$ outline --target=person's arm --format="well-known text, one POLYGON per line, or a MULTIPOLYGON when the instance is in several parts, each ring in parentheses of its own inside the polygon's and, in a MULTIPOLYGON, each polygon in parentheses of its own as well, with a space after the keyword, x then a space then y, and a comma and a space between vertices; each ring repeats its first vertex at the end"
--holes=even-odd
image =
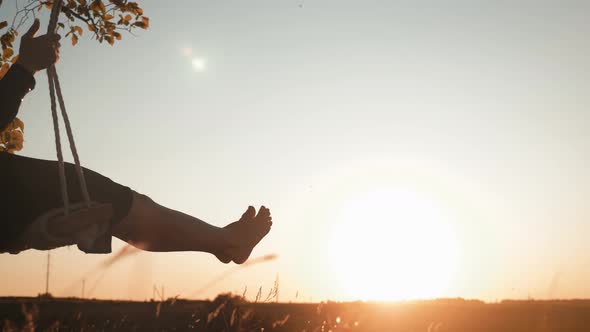
POLYGON ((35 80, 33 76, 36 72, 47 68, 58 61, 59 57, 59 42, 60 36, 56 34, 48 34, 38 37, 34 37, 40 26, 39 20, 35 20, 28 32, 24 34, 21 39, 19 51, 19 57, 15 65, 12 66, 0 82, 0 130, 4 129, 17 115, 21 102, 25 95, 35 87, 35 80))
POLYGON ((25 95, 35 87, 35 80, 32 74, 19 64, 14 64, 0 81, 0 130, 4 129, 17 115, 21 102, 25 95))

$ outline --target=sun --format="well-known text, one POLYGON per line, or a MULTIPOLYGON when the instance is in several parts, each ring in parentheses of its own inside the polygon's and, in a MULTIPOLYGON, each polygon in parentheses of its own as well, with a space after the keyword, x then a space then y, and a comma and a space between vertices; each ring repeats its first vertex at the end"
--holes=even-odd
POLYGON ((204 58, 194 57, 191 61, 192 66, 195 71, 200 72, 205 71, 206 67, 206 61, 204 58))
POLYGON ((450 214, 432 198, 410 189, 372 191, 362 194, 347 202, 338 217, 337 224, 330 246, 331 256, 335 278, 346 295, 346 299, 357 300, 393 301, 441 297, 451 282, 457 267, 458 259, 457 241, 451 225, 450 214))

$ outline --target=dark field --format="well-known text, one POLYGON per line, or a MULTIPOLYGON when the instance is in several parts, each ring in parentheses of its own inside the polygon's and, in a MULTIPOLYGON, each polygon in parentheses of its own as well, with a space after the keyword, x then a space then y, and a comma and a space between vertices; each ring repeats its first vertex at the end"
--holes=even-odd
POLYGON ((590 300, 548 301, 507 301, 492 304, 458 299, 425 301, 390 304, 364 303, 324 303, 320 304, 256 303, 242 302, 239 297, 221 296, 214 301, 195 301, 173 300, 162 302, 132 302, 67 299, 0 298, 0 327, 5 331, 38 330, 69 331, 73 330, 96 331, 143 331, 147 330, 160 331, 323 331, 408 331, 438 332, 447 331, 488 331, 492 332, 513 331, 590 331, 590 300))

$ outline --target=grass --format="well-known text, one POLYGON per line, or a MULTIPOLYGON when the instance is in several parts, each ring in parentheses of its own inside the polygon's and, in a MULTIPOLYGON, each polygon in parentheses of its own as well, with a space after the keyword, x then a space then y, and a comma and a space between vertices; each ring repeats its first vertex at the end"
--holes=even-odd
POLYGON ((334 331, 418 331, 422 332, 469 331, 533 331, 537 332, 556 331, 587 331, 590 324, 590 300, 548 301, 506 301, 499 303, 487 303, 457 299, 423 301, 385 304, 356 302, 352 303, 302 303, 248 302, 240 295, 224 294, 211 301, 190 301, 178 299, 170 299, 166 301, 135 302, 40 298, 0 298, 0 327, 2 331, 112 331, 141 331, 145 330, 170 331, 194 330, 199 331, 334 331))

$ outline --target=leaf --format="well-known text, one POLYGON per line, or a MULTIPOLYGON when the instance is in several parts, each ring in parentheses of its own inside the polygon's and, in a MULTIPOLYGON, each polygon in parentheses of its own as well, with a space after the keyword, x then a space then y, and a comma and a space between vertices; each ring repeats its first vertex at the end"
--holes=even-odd
POLYGON ((14 118, 13 123, 14 127, 20 129, 24 134, 24 122, 18 118, 14 118))
POLYGON ((12 48, 8 48, 4 50, 3 51, 2 56, 2 60, 4 61, 8 61, 8 59, 12 57, 14 53, 13 49, 12 48))
POLYGON ((15 131, 11 131, 10 136, 10 144, 13 144, 17 146, 23 142, 24 141, 24 137, 22 132, 17 130, 13 130, 15 131))
POLYGON ((79 26, 74 26, 73 28, 81 37, 83 34, 83 29, 79 26))
POLYGON ((110 45, 114 45, 114 40, 112 36, 105 35, 104 38, 110 45))
POLYGON ((89 9, 95 12, 95 13, 102 12, 102 14, 105 14, 106 10, 106 9, 103 2, 100 0, 95 0, 90 4, 89 9))
POLYGON ((102 0, 97 0, 100 11, 104 14, 106 13, 106 8, 102 0))
POLYGON ((72 34, 72 39, 71 37, 72 45, 73 46, 75 46, 78 42, 78 36, 76 34, 72 34))
POLYGON ((1 22, 0 23, 0 29, 2 29, 8 26, 8 25, 7 21, 3 21, 1 22))
POLYGON ((103 19, 104 20, 111 20, 114 16, 110 14, 108 14, 104 16, 103 19))
POLYGON ((5 63, 0 67, 0 78, 2 78, 8 71, 10 67, 9 64, 5 63))
POLYGON ((10 31, 8 32, 7 32, 0 37, 0 43, 2 47, 3 51, 4 50, 8 48, 12 48, 12 43, 13 43, 15 38, 14 34, 10 31))
POLYGON ((22 150, 24 143, 24 136, 23 132, 24 128, 24 124, 19 118, 14 118, 0 133, 0 151, 11 153, 22 150))

